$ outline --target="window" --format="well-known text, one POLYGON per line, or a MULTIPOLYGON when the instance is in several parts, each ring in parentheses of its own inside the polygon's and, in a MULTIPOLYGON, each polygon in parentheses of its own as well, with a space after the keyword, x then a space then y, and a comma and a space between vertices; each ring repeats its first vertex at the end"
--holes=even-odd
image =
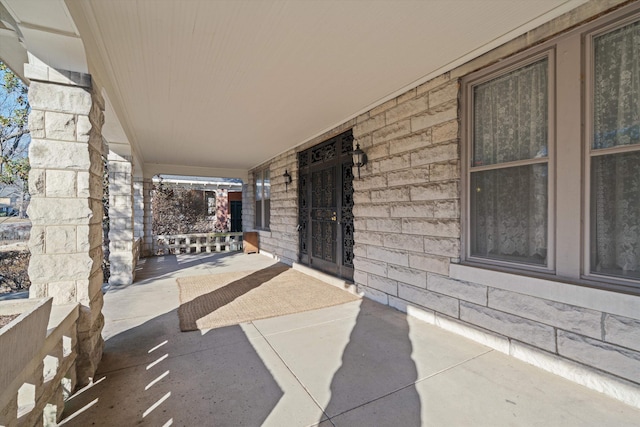
POLYGON ((589 261, 590 273, 640 280, 640 20, 593 36, 589 44, 593 59, 590 68, 591 95, 589 161, 587 166, 590 170, 590 226, 589 235, 590 252, 589 261))
POLYGON ((487 81, 474 85, 472 91, 472 143, 470 177, 471 192, 470 197, 470 254, 475 257, 547 266, 549 193, 548 189, 549 93, 549 59, 546 55, 541 59, 487 81))
POLYGON ((270 172, 268 168, 255 173, 255 227, 259 229, 268 229, 270 221, 270 172))
POLYGON ((464 213, 463 260, 468 263, 547 277, 551 276, 577 283, 640 294, 640 48, 640 17, 636 9, 635 15, 624 9, 591 24, 501 63, 463 78, 463 108, 464 213))

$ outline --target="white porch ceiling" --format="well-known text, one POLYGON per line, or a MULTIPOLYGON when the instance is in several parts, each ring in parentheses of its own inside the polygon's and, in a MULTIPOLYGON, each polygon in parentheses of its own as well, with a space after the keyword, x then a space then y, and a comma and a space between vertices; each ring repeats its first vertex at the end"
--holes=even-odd
MULTIPOLYGON (((485 51, 579 5, 585 0, 525 0, 307 1, 109 0, 66 0, 66 4, 84 45, 89 70, 104 88, 126 135, 144 164, 172 165, 172 173, 184 166, 246 170, 341 123, 364 110, 450 66, 485 51)), ((56 24, 46 21, 41 25, 54 28, 56 24)), ((55 17, 47 15, 39 19, 51 20, 55 17)))

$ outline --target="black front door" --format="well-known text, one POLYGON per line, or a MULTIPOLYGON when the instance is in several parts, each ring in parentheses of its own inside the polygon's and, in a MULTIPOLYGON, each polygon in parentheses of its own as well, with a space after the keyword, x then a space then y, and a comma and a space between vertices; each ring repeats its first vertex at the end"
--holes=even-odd
POLYGON ((353 141, 352 132, 348 131, 298 154, 300 176, 299 191, 299 212, 300 262, 326 272, 348 280, 353 280, 353 186, 352 159, 353 141))
POLYGON ((231 217, 230 232, 242 232, 242 201, 230 201, 230 208, 231 217))

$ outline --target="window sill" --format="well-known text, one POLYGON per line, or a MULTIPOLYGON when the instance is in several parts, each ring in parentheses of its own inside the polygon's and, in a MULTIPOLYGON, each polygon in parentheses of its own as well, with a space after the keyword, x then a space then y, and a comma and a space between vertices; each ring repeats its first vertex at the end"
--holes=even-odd
POLYGON ((640 311, 640 299, 637 295, 602 289, 605 284, 600 284, 601 288, 590 287, 591 285, 573 283, 564 279, 551 280, 547 278, 535 277, 525 272, 519 274, 495 270, 474 265, 464 264, 450 264, 449 274, 451 278, 474 283, 540 298, 632 318, 637 318, 640 311))

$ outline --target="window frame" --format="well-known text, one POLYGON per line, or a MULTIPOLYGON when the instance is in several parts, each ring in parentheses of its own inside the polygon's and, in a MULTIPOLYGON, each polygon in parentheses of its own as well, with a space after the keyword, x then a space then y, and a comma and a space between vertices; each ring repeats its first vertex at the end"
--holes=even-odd
POLYGON ((461 80, 461 212, 461 236, 460 263, 464 265, 632 295, 640 296, 640 280, 591 272, 591 208, 590 204, 592 151, 598 151, 598 155, 640 151, 639 145, 592 150, 593 128, 593 67, 594 61, 593 40, 601 35, 640 20, 640 3, 625 6, 593 21, 551 38, 537 46, 525 50, 488 67, 467 74, 461 80), (470 195, 472 150, 473 106, 471 95, 473 86, 529 64, 544 51, 553 52, 553 65, 549 62, 549 71, 554 91, 549 94, 549 137, 548 157, 549 183, 548 268, 532 268, 533 265, 470 256, 471 239, 470 195))
POLYGON ((462 208, 461 261, 478 266, 485 266, 507 271, 523 271, 535 273, 555 273, 555 131, 555 64, 555 50, 553 45, 545 44, 537 48, 515 55, 507 60, 465 76, 462 80, 462 114, 461 123, 463 140, 461 142, 462 161, 461 204, 462 208), (508 261, 471 255, 471 173, 536 164, 547 164, 548 177, 547 188, 548 205, 547 210, 547 263, 543 265, 522 262, 508 261), (478 166, 472 166, 474 142, 473 138, 474 114, 473 92, 475 87, 547 58, 548 85, 547 89, 548 103, 547 156, 542 159, 528 159, 478 166))
POLYGON ((619 11, 604 22, 584 32, 583 54, 585 83, 583 88, 584 94, 583 106, 584 110, 584 141, 583 146, 584 152, 583 161, 584 177, 583 200, 583 212, 584 220, 582 233, 583 237, 583 255, 581 278, 601 282, 613 282, 620 285, 635 288, 640 294, 640 281, 612 275, 601 274, 591 271, 591 162, 594 157, 636 152, 640 152, 640 144, 634 144, 597 149, 593 149, 593 120, 595 109, 594 102, 595 68, 594 39, 600 36, 628 25, 640 21, 640 10, 627 11, 619 11))
POLYGON ((265 173, 268 173, 268 182, 271 183, 271 172, 269 166, 261 169, 254 171, 254 204, 256 211, 254 215, 254 229, 270 231, 270 211, 271 191, 265 191, 265 173), (258 216, 257 208, 258 202, 260 206, 260 216, 258 216), (269 207, 266 207, 265 200, 269 199, 269 207), (260 188, 260 200, 258 197, 258 187, 260 188), (268 197, 264 197, 267 195, 268 193, 268 197), (268 220, 264 220, 268 217, 268 220))

